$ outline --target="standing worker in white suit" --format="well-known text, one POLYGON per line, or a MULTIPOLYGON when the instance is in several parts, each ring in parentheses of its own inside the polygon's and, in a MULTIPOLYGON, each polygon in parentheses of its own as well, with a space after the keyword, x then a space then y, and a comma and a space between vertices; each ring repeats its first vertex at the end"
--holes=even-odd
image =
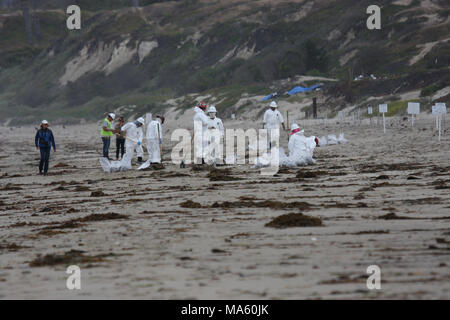
POLYGON ((271 130, 278 129, 279 131, 280 126, 280 122, 284 131, 285 129, 286 131, 283 117, 281 114, 278 110, 278 106, 276 102, 272 101, 270 105, 270 109, 267 110, 264 115, 263 125, 263 129, 264 128, 268 130, 269 146, 271 145, 270 140, 271 142, 271 130))
POLYGON ((216 163, 222 164, 222 151, 221 149, 222 145, 221 141, 224 134, 224 127, 221 119, 216 117, 217 111, 215 106, 210 106, 208 109, 209 122, 208 127, 208 133, 206 137, 207 142, 209 147, 207 151, 206 158, 208 164, 212 163, 216 163))
POLYGON ((162 138, 162 124, 164 124, 165 118, 158 115, 155 120, 152 120, 149 124, 147 128, 146 136, 147 140, 147 150, 149 154, 149 158, 148 160, 149 164, 156 163, 161 163, 162 138))
POLYGON ((210 119, 209 128, 209 129, 213 128, 219 130, 221 134, 221 136, 224 136, 224 128, 222 120, 220 118, 216 117, 217 113, 215 106, 210 106, 208 110, 208 115, 210 119))
POLYGON ((205 102, 200 102, 194 109, 195 114, 193 119, 194 123, 194 143, 195 157, 196 163, 200 163, 205 164, 204 160, 205 156, 204 152, 208 146, 208 142, 205 138, 205 133, 207 132, 210 121, 209 117, 205 113, 207 106, 205 102))

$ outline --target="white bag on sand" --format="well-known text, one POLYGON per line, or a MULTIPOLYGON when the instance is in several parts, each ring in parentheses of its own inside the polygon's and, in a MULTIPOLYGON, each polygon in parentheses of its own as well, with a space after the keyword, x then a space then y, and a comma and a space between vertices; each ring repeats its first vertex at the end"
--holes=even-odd
POLYGON ((325 146, 328 144, 327 138, 325 136, 321 136, 323 137, 319 138, 319 145, 320 147, 325 146))
POLYGON ((340 137, 337 139, 339 144, 344 144, 348 142, 348 141, 346 138, 345 140, 344 133, 342 133, 338 136, 340 137))
POLYGON ((103 157, 99 159, 101 166, 104 171, 104 172, 109 173, 122 171, 126 171, 131 169, 131 165, 128 165, 127 160, 128 159, 124 158, 120 161, 110 161, 106 158, 103 157))
POLYGON ((149 168, 151 164, 151 162, 152 161, 148 160, 140 166, 137 170, 143 170, 149 168))
MULTIPOLYGON (((257 168, 257 169, 270 166, 271 162, 271 157, 270 153, 264 153, 262 156, 258 157, 254 160, 254 167, 252 168, 257 168)), ((284 154, 284 151, 283 152, 284 154)))
POLYGON ((101 157, 99 160, 102 168, 104 171, 105 172, 109 173, 111 172, 110 168, 111 169, 110 163, 108 159, 104 157, 101 157))
POLYGON ((334 145, 338 144, 338 140, 336 136, 337 135, 328 135, 328 145, 334 145))

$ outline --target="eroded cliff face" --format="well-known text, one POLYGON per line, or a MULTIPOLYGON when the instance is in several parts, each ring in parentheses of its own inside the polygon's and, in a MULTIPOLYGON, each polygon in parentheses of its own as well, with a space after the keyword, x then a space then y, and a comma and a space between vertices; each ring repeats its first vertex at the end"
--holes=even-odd
MULTIPOLYGON (((32 16, 38 16, 41 24, 42 42, 28 45, 22 11, 5 7, 0 13, 0 84, 1 93, 0 114, 5 117, 17 116, 10 111, 14 108, 29 115, 41 110, 49 111, 67 109, 72 117, 96 117, 111 106, 134 105, 145 110, 165 106, 167 101, 190 95, 219 97, 217 107, 228 114, 246 94, 256 97, 276 91, 282 92, 290 86, 298 84, 309 85, 312 80, 295 81, 303 75, 341 80, 343 85, 336 85, 329 91, 325 85, 325 97, 343 98, 330 101, 330 107, 361 103, 371 96, 387 96, 420 89, 409 78, 423 78, 423 87, 430 87, 432 96, 450 85, 442 72, 448 70, 450 63, 450 32, 449 6, 446 1, 381 1, 382 13, 382 30, 370 31, 366 26, 368 0, 320 1, 303 0, 289 1, 248 0, 243 2, 235 0, 217 1, 179 1, 141 2, 141 8, 115 7, 113 11, 82 7, 82 30, 69 32, 65 27, 66 14, 64 7, 43 7, 30 11, 32 16), (388 80, 399 87, 392 90, 381 83, 375 86, 386 90, 374 90, 372 84, 350 84, 359 75, 373 82, 372 73, 378 81, 388 80)), ((182 109, 188 106, 188 102, 176 106, 182 109)))
POLYGON ((59 78, 59 82, 63 87, 69 82, 74 82, 84 75, 90 72, 98 71, 108 75, 112 73, 119 68, 130 62, 135 58, 139 64, 158 46, 158 41, 143 41, 131 44, 132 41, 129 38, 118 42, 113 41, 109 44, 102 41, 98 43, 85 45, 80 51, 78 56, 75 57, 65 65, 65 73, 59 78))

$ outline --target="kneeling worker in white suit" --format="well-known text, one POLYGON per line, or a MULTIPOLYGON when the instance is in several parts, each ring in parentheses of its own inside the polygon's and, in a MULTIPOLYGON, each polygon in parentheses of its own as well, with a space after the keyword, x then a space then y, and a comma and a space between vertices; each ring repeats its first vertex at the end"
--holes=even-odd
POLYGON ((134 155, 135 150, 138 151, 139 156, 139 148, 141 148, 143 139, 143 134, 142 127, 146 121, 142 117, 133 122, 130 122, 124 125, 121 129, 122 132, 125 132, 126 136, 125 146, 126 148, 126 152, 121 161, 113 161, 109 162, 106 158, 101 158, 100 161, 102 167, 105 172, 112 172, 130 170, 131 168, 131 162, 134 155))
POLYGON ((289 159, 296 165, 302 165, 315 164, 316 162, 313 158, 313 154, 314 150, 317 145, 317 140, 315 136, 309 137, 304 137, 304 130, 301 130, 297 124, 293 124, 291 130, 291 136, 289 140, 288 146, 289 152, 289 159))
MULTIPOLYGON (((142 127, 145 122, 144 118, 140 117, 136 121, 125 124, 121 129, 121 130, 126 132, 126 140, 125 142, 126 152, 121 162, 121 167, 128 169, 131 169, 131 162, 134 155, 135 150, 142 149, 143 133, 142 127)), ((138 150, 138 156, 141 155, 138 150)))

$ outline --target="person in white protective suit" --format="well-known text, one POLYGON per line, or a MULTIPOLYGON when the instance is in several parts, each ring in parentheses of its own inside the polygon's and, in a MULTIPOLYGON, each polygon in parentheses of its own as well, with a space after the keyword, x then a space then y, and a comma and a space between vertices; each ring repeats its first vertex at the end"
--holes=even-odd
POLYGON ((222 164, 222 160, 221 162, 220 159, 222 152, 220 152, 220 148, 222 145, 221 140, 224 135, 224 128, 223 123, 221 119, 216 117, 217 113, 215 106, 210 106, 208 109, 209 122, 208 125, 208 133, 209 133, 206 137, 209 148, 206 155, 207 163, 215 163, 220 162, 218 163, 222 164))
POLYGON ((217 113, 215 106, 210 106, 208 110, 208 115, 210 119, 209 124, 209 129, 216 129, 220 131, 222 137, 224 134, 224 128, 222 120, 220 118, 216 117, 217 113))
POLYGON ((314 150, 318 143, 318 139, 314 136, 310 137, 304 137, 304 130, 301 130, 297 124, 293 124, 291 130, 291 134, 288 145, 289 157, 285 157, 284 155, 280 155, 280 164, 288 166, 299 166, 304 165, 315 164, 316 162, 313 158, 313 154, 314 150))
POLYGON ((263 124, 263 128, 268 129, 269 147, 272 145, 270 144, 271 138, 271 130, 280 128, 280 122, 284 131, 285 129, 286 131, 283 117, 281 114, 278 110, 278 106, 276 102, 272 101, 270 104, 270 109, 267 110, 264 115, 263 124))
POLYGON ((206 103, 202 102, 194 108, 195 115, 193 119, 194 123, 194 146, 196 163, 200 163, 204 164, 205 152, 208 146, 208 142, 205 138, 205 135, 208 129, 208 125, 210 124, 210 118, 206 115, 205 110, 206 112, 207 107, 206 103))
POLYGON ((157 115, 155 120, 152 120, 148 125, 146 133, 147 145, 147 150, 149 154, 149 159, 137 169, 140 170, 148 168, 151 164, 156 163, 161 163, 162 141, 162 123, 164 125, 165 117, 157 115))
POLYGON ((121 131, 124 131, 126 135, 126 139, 125 143, 126 151, 124 157, 119 161, 113 161, 109 162, 106 158, 100 158, 100 162, 105 172, 109 172, 129 170, 131 169, 131 162, 135 151, 142 146, 143 136, 143 132, 142 127, 145 122, 144 118, 140 117, 136 121, 127 123, 121 129, 121 131))

